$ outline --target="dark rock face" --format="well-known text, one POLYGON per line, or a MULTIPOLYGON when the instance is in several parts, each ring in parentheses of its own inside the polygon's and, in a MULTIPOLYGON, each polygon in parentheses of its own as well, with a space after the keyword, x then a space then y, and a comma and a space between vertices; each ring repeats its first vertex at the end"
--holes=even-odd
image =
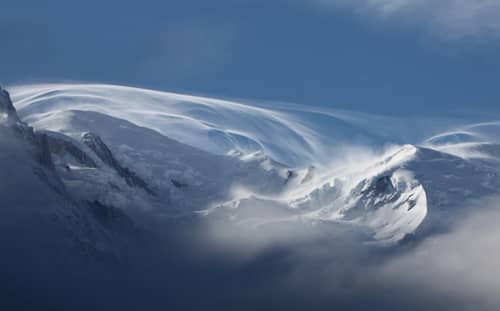
MULTIPOLYGON (((9 94, 6 90, 0 87, 0 122, 6 129, 10 130, 34 147, 34 152, 36 161, 49 172, 54 172, 55 168, 54 163, 52 158, 52 154, 68 154, 74 158, 81 164, 91 168, 98 168, 97 163, 87 154, 71 141, 44 133, 38 133, 25 123, 20 120, 14 107, 9 94)), ((143 179, 129 169, 121 165, 114 156, 112 152, 102 140, 100 137, 92 133, 86 133, 82 138, 83 143, 93 151, 101 161, 115 170, 126 182, 130 186, 141 188, 151 195, 157 195, 143 179)))
POLYGON ((92 133, 85 133, 82 138, 83 143, 89 147, 104 163, 111 167, 116 168, 120 166, 118 162, 115 158, 111 151, 107 146, 101 139, 99 136, 92 133))
POLYGON ((377 195, 390 193, 394 191, 394 187, 391 180, 390 176, 383 176, 379 178, 378 178, 372 186, 372 191, 377 195))
POLYGON ((292 179, 296 177, 296 173, 294 171, 290 170, 288 170, 287 173, 286 180, 285 178, 284 184, 288 184, 290 181, 292 179))
POLYGON ((31 145, 34 149, 35 160, 43 167, 52 171, 54 167, 47 141, 47 136, 44 134, 35 133, 32 127, 21 121, 18 116, 15 108, 8 92, 0 86, 0 115, 4 114, 3 118, 0 118, 0 124, 4 125, 8 130, 12 131, 15 135, 31 145))
POLYGON ((15 109, 13 105, 11 100, 10 95, 7 91, 0 86, 0 114, 6 114, 6 117, 5 122, 9 125, 13 124, 20 121, 18 117, 15 109))
POLYGON ((35 134, 32 128, 20 120, 18 116, 15 108, 8 92, 0 86, 0 124, 14 132, 15 134, 20 136, 31 144, 36 144, 36 139, 35 134))
POLYGON ((82 138, 82 142, 86 145, 107 165, 115 170, 121 177, 125 179, 126 183, 130 186, 137 187, 141 188, 151 195, 156 195, 156 194, 143 179, 138 176, 133 172, 127 168, 122 166, 114 156, 112 152, 102 140, 99 136, 92 133, 85 133, 82 138))
POLYGON ((370 209, 375 210, 389 203, 394 202, 400 198, 401 194, 394 185, 390 175, 384 175, 368 180, 362 180, 351 192, 351 197, 359 197, 359 199, 356 203, 356 205, 345 214, 346 219, 352 219, 360 217, 366 213, 366 210, 370 209))
POLYGON ((70 155, 81 164, 87 167, 92 168, 98 168, 98 166, 93 159, 72 142, 68 140, 63 139, 53 136, 44 134, 47 146, 51 153, 58 154, 68 154, 70 155))
POLYGON ((366 206, 371 206, 376 209, 382 205, 396 200, 399 198, 400 194, 396 189, 392 182, 391 177, 387 175, 381 176, 374 179, 366 190, 361 192, 363 196, 362 200, 366 206))

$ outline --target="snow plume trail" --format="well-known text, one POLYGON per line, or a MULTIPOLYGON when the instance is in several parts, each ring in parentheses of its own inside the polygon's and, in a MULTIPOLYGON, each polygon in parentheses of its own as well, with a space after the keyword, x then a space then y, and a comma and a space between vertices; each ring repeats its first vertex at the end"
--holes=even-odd
POLYGON ((373 130, 378 126, 380 130, 383 124, 392 124, 388 118, 316 108, 306 106, 263 103, 240 102, 149 90, 130 87, 99 84, 38 84, 15 86, 11 88, 12 97, 21 117, 34 126, 47 129, 58 130, 62 127, 64 120, 58 117, 59 113, 75 110, 89 110, 126 120, 140 126, 152 129, 164 135, 200 149, 218 154, 225 154, 233 150, 247 153, 262 151, 277 161, 293 167, 313 165, 322 166, 329 164, 344 147, 363 146, 379 146, 390 140, 399 141, 390 137, 388 133, 402 132, 391 129, 380 131, 373 130), (42 120, 48 116, 52 117, 51 124, 42 120))
POLYGON ((150 128, 176 140, 213 153, 224 154, 234 149, 244 152, 262 151, 279 161, 295 165, 313 161, 316 157, 313 150, 317 150, 322 138, 306 129, 283 114, 269 109, 250 106, 230 101, 119 86, 83 84, 48 84, 13 87, 12 96, 21 116, 25 117, 28 122, 36 126, 41 117, 48 113, 53 115, 70 110, 91 110, 129 121, 140 126, 150 128))

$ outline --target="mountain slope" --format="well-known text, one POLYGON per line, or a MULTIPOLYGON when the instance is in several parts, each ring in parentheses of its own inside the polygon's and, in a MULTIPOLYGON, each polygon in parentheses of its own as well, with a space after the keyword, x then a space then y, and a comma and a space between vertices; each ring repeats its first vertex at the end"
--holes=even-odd
POLYGON ((281 223, 313 224, 328 223, 333 227, 350 225, 364 231, 375 241, 386 243, 394 243, 402 240, 409 235, 424 236, 433 232, 446 230, 450 224, 458 220, 457 216, 470 200, 479 198, 497 193, 500 188, 500 172, 497 160, 481 161, 466 159, 432 149, 408 145, 390 151, 368 163, 352 169, 348 172, 344 171, 325 175, 308 184, 297 187, 275 198, 259 196, 252 193, 212 208, 206 211, 206 215, 211 215, 243 224, 262 228, 281 223))
POLYGON ((37 256, 41 265, 50 272, 59 264, 63 270, 74 264, 85 262, 117 262, 126 255, 123 250, 140 238, 141 234, 134 222, 123 212, 95 201, 79 200, 61 177, 53 158, 53 152, 64 152, 78 158, 89 165, 94 165, 91 159, 74 145, 64 146, 45 133, 38 132, 19 120, 6 90, 0 89, 0 115, 4 115, 0 123, 0 143, 2 147, 0 153, 0 185, 2 202, 0 206, 1 220, 0 227, 2 239, 2 263, 12 267, 12 273, 20 273, 19 269, 26 270, 22 273, 42 274, 48 272, 29 265, 30 259, 33 255, 37 256), (100 212, 95 212, 98 205, 100 212))
POLYGON ((444 227, 455 219, 456 210, 468 200, 496 193, 499 185, 498 171, 499 149, 492 138, 496 128, 493 123, 469 126, 463 130, 449 131, 426 140, 423 146, 411 145, 396 146, 384 151, 384 143, 392 141, 363 128, 359 119, 346 114, 325 114, 288 109, 282 106, 273 108, 207 98, 108 85, 77 85, 61 84, 16 87, 14 97, 22 118, 44 136, 58 177, 74 198, 80 201, 93 202, 118 207, 140 218, 161 219, 200 218, 257 229, 285 223, 298 227, 316 225, 332 228, 346 227, 366 235, 365 240, 394 244, 413 234, 424 235, 444 227), (470 156, 473 148, 483 156, 470 156), (337 161, 342 153, 344 158, 351 161, 337 161))

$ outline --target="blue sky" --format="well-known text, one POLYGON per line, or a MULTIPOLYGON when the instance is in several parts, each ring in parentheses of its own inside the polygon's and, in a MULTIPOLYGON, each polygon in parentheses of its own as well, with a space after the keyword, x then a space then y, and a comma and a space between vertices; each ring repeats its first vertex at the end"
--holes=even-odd
POLYGON ((6 85, 33 82, 84 81, 113 83, 231 98, 265 99, 389 114, 441 114, 456 115, 500 113, 500 3, 496 0, 471 1, 459 0, 291 0, 230 0, 102 1, 57 1, 1 0, 0 5, 0 81, 6 85))

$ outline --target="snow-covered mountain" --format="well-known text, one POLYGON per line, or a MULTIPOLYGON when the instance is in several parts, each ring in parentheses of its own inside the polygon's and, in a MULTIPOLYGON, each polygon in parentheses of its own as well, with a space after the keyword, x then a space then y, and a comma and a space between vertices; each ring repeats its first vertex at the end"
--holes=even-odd
POLYGON ((6 90, 0 88, 0 142, 2 147, 0 154, 0 187, 2 220, 0 227, 2 239, 0 245, 3 254, 1 262, 6 266, 18 265, 22 262, 29 263, 32 255, 37 254, 40 268, 28 265, 24 273, 37 278, 39 271, 49 263, 59 266, 63 272, 69 262, 84 262, 88 260, 98 260, 104 262, 119 262, 129 246, 137 243, 144 236, 138 226, 121 210, 88 197, 79 197, 61 173, 56 159, 58 154, 62 154, 90 167, 97 165, 89 155, 60 135, 54 135, 37 131, 20 120, 6 90))
POLYGON ((444 125, 428 128, 422 123, 394 118, 273 103, 245 103, 108 85, 53 84, 19 86, 0 91, 0 274, 3 293, 0 308, 35 309, 89 310, 100 309, 139 310, 150 304, 175 309, 196 309, 207 301, 224 309, 233 298, 238 306, 245 300, 251 307, 262 286, 266 303, 283 289, 285 300, 289 302, 290 292, 301 296, 307 290, 316 293, 331 284, 342 296, 356 280, 349 276, 357 276, 364 281, 374 277, 372 269, 430 241, 440 233, 447 232, 469 215, 481 213, 482 199, 498 193, 500 188, 500 145, 497 139, 499 127, 497 122, 444 125), (301 280, 299 288, 293 290, 294 278, 301 280), (418 134, 406 135, 408 126, 418 134), (305 277, 314 283, 301 284, 305 277))
MULTIPOLYGON (((22 157, 32 157, 27 175, 16 174, 17 185, 37 183, 35 195, 46 193, 53 203, 42 204, 47 214, 81 213, 86 220, 76 224, 61 219, 62 225, 76 231, 88 220, 93 236, 115 234, 118 240, 127 240, 123 233, 110 233, 99 217, 107 217, 106 223, 126 219, 131 227, 138 226, 154 230, 154 224, 165 225, 165 221, 197 219, 206 220, 216 219, 219 226, 227 224, 258 230, 284 224, 291 226, 320 226, 334 229, 341 228, 362 232, 365 241, 392 245, 410 236, 422 236, 444 229, 464 202, 498 192, 500 182, 499 172, 500 146, 496 144, 497 123, 469 125, 462 129, 432 134, 420 144, 396 144, 402 137, 388 137, 387 132, 372 131, 368 121, 380 121, 382 117, 369 117, 363 122, 363 115, 315 110, 307 112, 294 106, 251 105, 237 102, 118 86, 75 84, 21 85, 12 89, 13 106, 6 91, 1 91, 2 131, 10 135, 9 141, 28 146, 22 157)), ((108 238, 107 242, 94 242, 94 248, 104 244, 112 248, 117 243, 108 238)), ((19 197, 13 190, 2 190, 2 196, 19 197)), ((2 173, 16 169, 17 163, 8 163, 2 173)))
POLYGON ((78 111, 97 113, 119 120, 125 120, 141 127, 147 128, 177 141, 214 154, 226 154, 234 151, 246 153, 261 151, 275 160, 290 166, 303 166, 318 162, 325 164, 330 162, 332 156, 343 146, 363 145, 367 143, 382 143, 388 141, 386 130, 388 122, 381 117, 374 118, 360 114, 348 113, 341 111, 325 110, 275 103, 261 104, 248 104, 235 101, 172 93, 154 91, 121 86, 81 84, 49 84, 12 87, 13 100, 23 120, 36 127, 55 131, 68 133, 71 129, 67 127, 72 117, 77 117, 81 115, 78 111), (366 124, 368 120, 378 125, 378 131, 366 124))

